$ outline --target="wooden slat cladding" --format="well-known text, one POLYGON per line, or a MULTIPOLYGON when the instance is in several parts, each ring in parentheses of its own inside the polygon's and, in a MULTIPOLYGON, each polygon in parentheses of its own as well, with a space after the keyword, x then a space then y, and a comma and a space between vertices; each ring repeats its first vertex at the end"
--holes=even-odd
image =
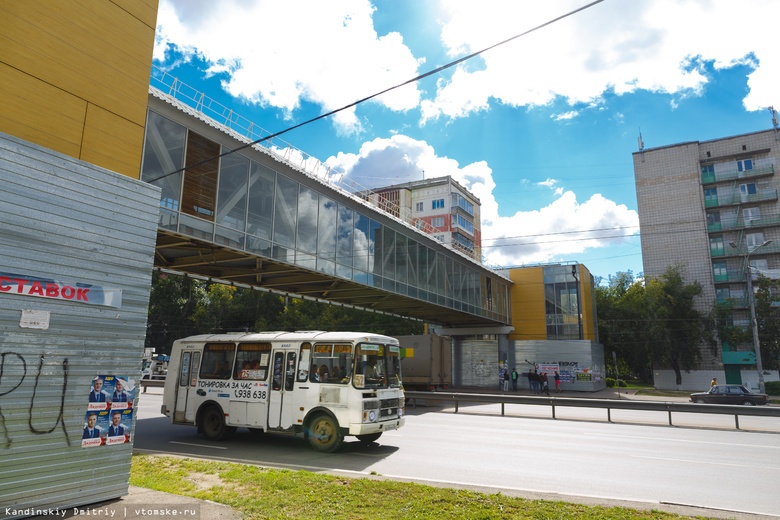
POLYGON ((194 132, 190 132, 187 143, 186 164, 184 179, 182 199, 182 212, 213 222, 215 217, 218 170, 219 161, 217 158, 220 153, 220 145, 194 132))

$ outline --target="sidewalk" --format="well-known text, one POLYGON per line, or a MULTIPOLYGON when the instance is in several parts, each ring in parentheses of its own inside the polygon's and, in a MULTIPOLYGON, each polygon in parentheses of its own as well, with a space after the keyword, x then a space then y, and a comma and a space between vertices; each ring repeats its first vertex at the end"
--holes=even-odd
MULTIPOLYGON (((550 392, 549 397, 581 398, 590 399, 624 399, 658 401, 682 402, 686 402, 690 401, 689 392, 682 393, 678 396, 646 395, 638 395, 639 390, 622 388, 618 389, 614 388, 605 388, 605 389, 593 392, 567 391, 562 391, 557 394, 553 388, 550 392)), ((451 387, 447 390, 438 390, 439 393, 449 392, 456 393, 468 393, 506 395, 516 395, 529 396, 548 397, 548 394, 532 394, 527 387, 521 388, 519 385, 517 391, 510 390, 506 392, 497 388, 472 387, 451 387)))
POLYGON ((148 489, 130 485, 128 494, 118 499, 64 510, 65 515, 57 515, 61 518, 71 518, 84 516, 120 519, 143 519, 168 518, 172 517, 202 520, 220 519, 225 520, 239 520, 243 517, 239 512, 217 503, 148 489))

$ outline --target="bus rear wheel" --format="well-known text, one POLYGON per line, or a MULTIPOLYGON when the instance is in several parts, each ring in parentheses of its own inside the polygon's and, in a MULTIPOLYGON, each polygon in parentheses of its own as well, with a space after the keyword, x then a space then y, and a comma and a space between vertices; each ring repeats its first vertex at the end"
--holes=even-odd
POLYGON ((217 441, 223 440, 229 437, 236 429, 229 426, 225 423, 223 411, 217 406, 211 406, 202 412, 200 424, 202 432, 207 439, 217 441))
POLYGON ((322 452, 330 453, 339 448, 343 440, 343 436, 336 421, 329 415, 321 414, 314 417, 309 424, 308 439, 311 446, 316 450, 322 452))
POLYGON ((364 444, 370 444, 376 442, 381 436, 383 432, 377 432, 377 433, 358 435, 356 436, 359 441, 364 444))

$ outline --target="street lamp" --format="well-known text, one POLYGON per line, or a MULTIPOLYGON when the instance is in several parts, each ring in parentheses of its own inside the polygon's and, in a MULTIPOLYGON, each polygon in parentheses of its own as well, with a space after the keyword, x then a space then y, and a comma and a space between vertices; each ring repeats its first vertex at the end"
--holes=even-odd
POLYGON ((575 280, 576 286, 575 284, 576 293, 577 307, 578 329, 578 339, 584 339, 583 331, 582 316, 582 311, 581 309, 579 279, 577 275, 577 265, 571 265, 571 273, 575 280))
MULTIPOLYGON (((755 354, 756 366, 758 377, 759 391, 765 394, 765 386, 761 356, 758 329, 756 316, 754 296, 752 284, 752 271, 749 262, 750 255, 762 247, 766 246, 772 242, 772 240, 766 240, 761 244, 749 251, 745 255, 745 261, 747 288, 751 321, 754 348, 755 354)), ((731 247, 742 253, 741 249, 734 242, 730 242, 731 247)))

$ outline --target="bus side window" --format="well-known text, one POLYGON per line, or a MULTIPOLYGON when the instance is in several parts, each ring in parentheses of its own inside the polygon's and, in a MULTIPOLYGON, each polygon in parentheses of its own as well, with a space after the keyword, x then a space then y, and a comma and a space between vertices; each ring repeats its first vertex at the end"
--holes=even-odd
POLYGON ((271 343, 240 343, 236 357, 236 363, 233 378, 243 380, 266 380, 268 372, 268 367, 271 349, 271 343))
POLYGON ((296 378, 296 352, 288 352, 287 357, 287 365, 285 375, 285 390, 289 391, 293 390, 294 383, 296 378))
POLYGON ((200 377, 204 379, 228 379, 231 375, 231 369, 234 357, 235 345, 231 343, 212 343, 204 345, 203 357, 201 365, 200 377))
POLYGON ((303 343, 301 346, 301 353, 299 359, 297 380, 300 382, 306 382, 308 379, 310 374, 309 367, 311 356, 311 343, 303 343))

